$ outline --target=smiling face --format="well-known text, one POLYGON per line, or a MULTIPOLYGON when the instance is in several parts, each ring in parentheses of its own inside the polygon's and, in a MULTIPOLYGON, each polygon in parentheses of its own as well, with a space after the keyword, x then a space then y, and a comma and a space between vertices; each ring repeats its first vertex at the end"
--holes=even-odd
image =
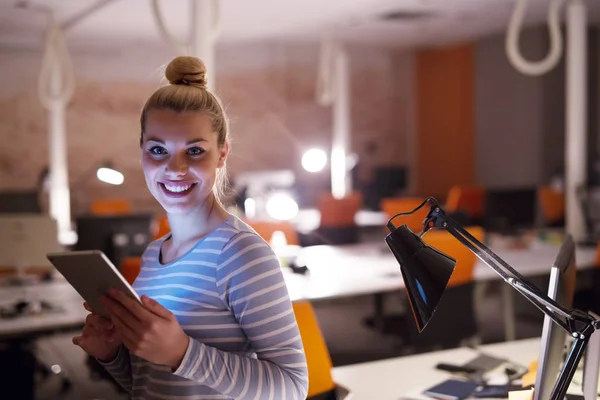
POLYGON ((218 136, 213 130, 210 115, 200 112, 181 112, 153 109, 147 113, 142 142, 142 165, 147 185, 151 193, 168 213, 186 213, 201 208, 212 195, 216 177, 217 169, 224 167, 228 151, 228 144, 218 145, 218 136))

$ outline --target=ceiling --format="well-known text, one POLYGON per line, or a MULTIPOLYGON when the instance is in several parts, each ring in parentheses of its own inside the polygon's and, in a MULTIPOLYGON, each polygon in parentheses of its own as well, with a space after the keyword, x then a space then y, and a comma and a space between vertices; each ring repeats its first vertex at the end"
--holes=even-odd
MULTIPOLYGON (((403 47, 423 46, 468 39, 495 32, 504 32, 514 5, 514 0, 224 0, 218 0, 221 8, 222 28, 218 44, 272 40, 314 41, 330 31, 347 41, 372 45, 403 47), (402 18, 386 19, 381 16, 395 12, 402 18)), ((163 42, 154 20, 150 0, 0 0, 0 46, 20 48, 41 46, 47 23, 47 17, 38 10, 41 5, 52 9, 58 21, 66 21, 101 1, 107 3, 66 31, 69 45, 87 47, 149 45, 163 42), (16 4, 28 4, 24 8, 16 4)), ((190 0, 161 0, 161 7, 166 23, 174 36, 184 39, 189 31, 190 0)), ((545 22, 549 0, 529 0, 526 21, 528 25, 545 22)), ((600 0, 587 0, 590 21, 600 21, 600 0)))

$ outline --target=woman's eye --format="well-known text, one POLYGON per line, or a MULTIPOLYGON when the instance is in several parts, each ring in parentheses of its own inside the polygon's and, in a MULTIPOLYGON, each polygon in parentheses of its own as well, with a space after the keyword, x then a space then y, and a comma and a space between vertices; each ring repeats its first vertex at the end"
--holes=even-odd
POLYGON ((188 150, 188 154, 194 156, 198 156, 204 153, 205 151, 204 149, 197 147, 193 147, 189 149, 188 150))
POLYGON ((150 148, 149 152, 154 155, 162 155, 166 154, 166 150, 162 147, 158 146, 153 146, 155 147, 150 148))

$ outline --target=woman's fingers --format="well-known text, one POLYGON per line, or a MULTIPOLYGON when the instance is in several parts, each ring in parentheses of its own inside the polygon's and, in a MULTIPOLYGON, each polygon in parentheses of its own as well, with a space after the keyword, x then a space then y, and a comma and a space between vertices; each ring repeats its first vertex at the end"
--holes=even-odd
MULTIPOLYGON (((119 337, 115 329, 109 330, 99 329, 89 325, 85 325, 80 336, 85 339, 86 338, 92 338, 90 337, 98 338, 106 342, 113 342, 117 341, 119 337)), ((78 343, 73 342, 76 344, 78 343)))
POLYGON ((112 330, 114 327, 114 325, 111 320, 101 317, 95 314, 89 314, 86 318, 86 325, 90 325, 98 329, 108 330, 112 330))
POLYGON ((114 322, 115 330, 114 328, 115 333, 126 345, 131 344, 137 342, 136 333, 120 316, 114 315, 112 317, 114 322))
POLYGON ((72 338, 72 343, 78 346, 81 346, 84 341, 84 337, 81 335, 80 335, 72 338))

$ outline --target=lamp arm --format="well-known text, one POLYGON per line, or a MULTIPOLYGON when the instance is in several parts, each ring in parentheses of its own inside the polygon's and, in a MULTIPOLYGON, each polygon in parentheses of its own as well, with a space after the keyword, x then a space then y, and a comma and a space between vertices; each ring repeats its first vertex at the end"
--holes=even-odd
POLYGON ((600 321, 596 320, 587 314, 576 310, 567 310, 530 283, 521 275, 486 246, 479 241, 444 212, 438 205, 433 205, 425 223, 424 233, 433 227, 440 227, 446 230, 474 253, 485 263, 501 276, 505 281, 564 329, 575 339, 550 395, 550 400, 561 400, 565 398, 566 394, 580 361, 584 354, 590 337, 596 330, 600 329, 600 321))
POLYGON ((590 315, 578 310, 570 310, 563 307, 528 281, 518 272, 446 214, 433 197, 428 197, 424 202, 412 211, 398 214, 389 219, 387 226, 392 231, 396 229, 392 222, 398 216, 413 214, 429 202, 431 206, 430 211, 423 223, 424 228, 420 235, 422 236, 433 228, 443 229, 447 231, 497 273, 508 284, 520 293, 556 323, 572 335, 574 341, 567 358, 551 393, 550 400, 561 400, 565 397, 567 390, 579 363, 585 352, 586 347, 590 337, 596 330, 600 330, 600 320, 594 318, 590 315))
POLYGON ((435 202, 425 221, 425 228, 423 234, 433 227, 443 229, 447 231, 470 250, 487 265, 495 271, 508 284, 520 293, 543 312, 546 314, 571 334, 578 331, 568 320, 579 320, 587 324, 593 322, 592 318, 584 314, 575 313, 571 310, 565 308, 542 292, 517 271, 462 227, 442 210, 435 202))

